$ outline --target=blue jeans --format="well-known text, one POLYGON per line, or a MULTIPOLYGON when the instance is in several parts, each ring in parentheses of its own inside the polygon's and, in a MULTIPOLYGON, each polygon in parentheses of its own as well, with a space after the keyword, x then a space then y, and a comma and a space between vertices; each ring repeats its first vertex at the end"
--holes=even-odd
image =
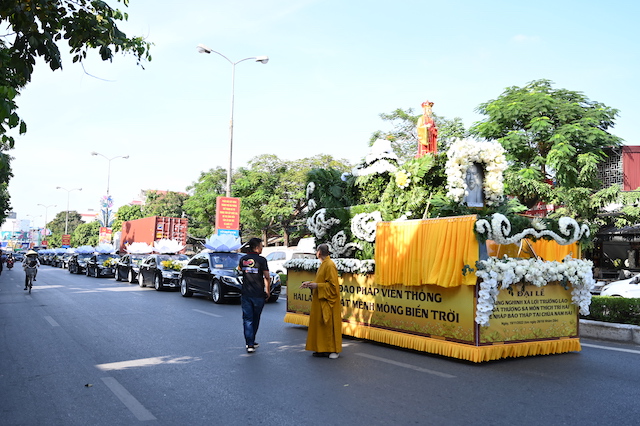
POLYGON ((259 326, 261 314, 265 304, 265 297, 252 297, 242 296, 241 298, 242 316, 243 320, 244 334, 246 345, 251 346, 255 345, 255 339, 259 326))

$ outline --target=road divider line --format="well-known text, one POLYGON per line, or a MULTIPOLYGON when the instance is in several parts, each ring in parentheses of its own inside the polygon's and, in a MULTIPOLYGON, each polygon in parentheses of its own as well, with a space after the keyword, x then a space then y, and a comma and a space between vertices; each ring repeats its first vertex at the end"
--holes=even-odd
POLYGON ((196 309, 193 309, 194 311, 208 315, 215 317, 222 318, 222 316, 220 315, 215 314, 208 312, 196 309))
POLYGON ((49 322, 51 326, 56 327, 60 325, 50 316, 45 316, 44 318, 49 322))
POLYGON ((581 342, 581 346, 582 346, 599 349, 609 350, 614 351, 625 352, 629 353, 640 354, 640 350, 636 350, 620 348, 612 347, 597 345, 582 343, 581 342))
POLYGON ((156 420, 155 416, 148 410, 113 377, 103 377, 102 380, 105 384, 115 395, 132 413, 139 421, 145 421, 156 420))
POLYGON ((427 369, 413 365, 399 362, 392 360, 363 353, 356 353, 355 355, 361 356, 367 358, 378 361, 410 369, 421 372, 438 376, 445 378, 455 378, 456 376, 445 373, 440 372, 433 370, 427 369))

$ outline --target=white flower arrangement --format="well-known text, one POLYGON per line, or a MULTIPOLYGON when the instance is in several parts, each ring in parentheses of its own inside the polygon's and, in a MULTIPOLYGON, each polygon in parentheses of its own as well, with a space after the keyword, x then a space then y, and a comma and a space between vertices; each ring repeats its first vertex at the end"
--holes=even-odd
POLYGON ((410 185, 411 181, 410 176, 411 178, 411 173, 407 171, 403 170, 398 170, 395 174, 395 181, 397 186, 402 189, 405 189, 410 185))
POLYGON ((94 251, 98 253, 107 254, 113 253, 115 252, 115 248, 112 244, 108 243, 102 243, 104 244, 100 244, 94 248, 94 251))
POLYGON ((494 257, 478 262, 478 269, 475 274, 480 280, 475 322, 482 326, 488 326, 490 317, 493 313, 497 296, 500 290, 508 289, 512 285, 522 282, 530 283, 538 287, 544 286, 551 282, 560 282, 572 285, 572 303, 577 306, 582 315, 588 315, 591 301, 591 290, 595 284, 592 272, 593 265, 592 261, 575 259, 568 256, 561 262, 553 261, 549 262, 536 259, 523 259, 509 258, 499 259, 494 257))
POLYGON ((483 187, 486 204, 490 206, 498 204, 502 199, 504 191, 503 178, 503 173, 507 166, 503 148, 498 142, 484 141, 477 141, 469 139, 457 139, 450 147, 447 153, 448 159, 446 163, 447 185, 447 196, 457 202, 461 202, 467 194, 465 180, 467 169, 474 163, 480 163, 484 165, 485 173, 483 187))
POLYGON ((307 184, 306 191, 306 198, 309 199, 310 199, 313 192, 314 192, 315 188, 316 187, 314 182, 310 182, 307 184))
POLYGON ((377 161, 371 165, 361 168, 357 168, 353 170, 352 174, 356 177, 365 176, 373 174, 381 174, 386 172, 393 173, 397 170, 397 166, 396 166, 385 159, 377 161))
POLYGON ((334 235, 330 243, 327 243, 331 252, 339 256, 348 256, 353 250, 357 249, 362 250, 362 246, 357 243, 347 243, 347 239, 346 235, 344 231, 341 231, 334 235))
POLYGON ((150 254, 153 250, 153 249, 149 244, 142 242, 134 242, 126 245, 126 249, 127 253, 134 254, 150 254))
POLYGON ((382 221, 382 217, 380 211, 375 211, 371 213, 362 213, 355 215, 351 221, 351 232, 358 239, 369 242, 374 242, 376 237, 376 227, 377 223, 382 221))
POLYGON ((310 231, 319 239, 323 238, 331 227, 340 223, 340 220, 336 218, 332 218, 326 219, 326 208, 324 208, 316 211, 311 217, 307 219, 307 226, 310 231))
POLYGON ((177 253, 186 247, 177 240, 165 239, 161 239, 154 242, 154 251, 161 254, 172 254, 177 253))
POLYGON ((230 234, 224 234, 220 235, 216 234, 212 234, 209 238, 205 239, 204 247, 215 252, 232 252, 237 250, 241 248, 242 244, 240 238, 230 234))
POLYGON ((511 230, 511 223, 507 217, 499 213, 494 213, 491 217, 491 222, 485 219, 476 220, 475 228, 477 233, 486 237, 487 239, 492 240, 499 244, 510 244, 517 243, 522 239, 528 237, 538 238, 548 237, 553 238, 558 244, 563 245, 571 244, 579 240, 584 236, 589 237, 590 233, 589 227, 585 223, 581 226, 573 219, 569 217, 563 217, 558 220, 560 235, 551 230, 545 229, 544 224, 539 221, 532 223, 532 228, 528 228, 519 233, 509 237, 511 230))
MULTIPOLYGON (((375 270, 375 262, 373 259, 363 260, 347 258, 332 258, 339 273, 349 273, 365 275, 373 274, 375 270)), ((320 267, 321 261, 317 259, 292 259, 282 264, 286 269, 309 271, 314 272, 320 267)))

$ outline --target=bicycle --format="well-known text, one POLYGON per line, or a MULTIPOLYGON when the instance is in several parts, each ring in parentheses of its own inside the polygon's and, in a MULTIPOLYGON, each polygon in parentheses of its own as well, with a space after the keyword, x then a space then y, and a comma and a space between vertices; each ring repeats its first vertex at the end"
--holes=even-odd
POLYGON ((26 277, 25 278, 25 290, 28 290, 28 292, 30 295, 33 284, 33 280, 36 274, 37 268, 35 267, 26 267, 25 270, 26 277))

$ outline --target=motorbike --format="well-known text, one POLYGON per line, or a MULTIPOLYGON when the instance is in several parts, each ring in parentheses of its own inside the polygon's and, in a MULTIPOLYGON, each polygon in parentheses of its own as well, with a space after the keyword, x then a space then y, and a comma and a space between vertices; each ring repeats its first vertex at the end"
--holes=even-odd
POLYGON ((14 260, 12 259, 8 259, 6 262, 7 268, 10 269, 14 266, 14 260))

